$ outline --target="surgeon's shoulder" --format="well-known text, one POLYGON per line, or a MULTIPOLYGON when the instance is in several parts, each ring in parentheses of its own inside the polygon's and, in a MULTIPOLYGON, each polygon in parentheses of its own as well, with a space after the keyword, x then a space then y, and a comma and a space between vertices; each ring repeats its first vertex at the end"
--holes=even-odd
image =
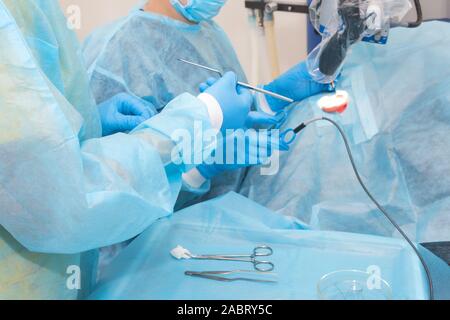
POLYGON ((97 28, 90 34, 88 36, 85 41, 85 45, 90 45, 95 42, 102 41, 102 42, 106 41, 112 37, 113 35, 114 37, 115 32, 119 30, 122 25, 126 22, 126 18, 121 18, 97 28))
POLYGON ((224 32, 221 26, 213 20, 209 20, 207 21, 202 21, 201 24, 203 28, 208 28, 219 31, 224 32))
POLYGON ((86 59, 89 60, 90 57, 98 57, 118 31, 120 31, 121 27, 126 23, 126 18, 122 18, 98 28, 93 31, 85 40, 83 44, 83 52, 86 59))
POLYGON ((227 39, 225 40, 229 41, 229 37, 221 26, 213 20, 209 20, 211 21, 206 21, 202 22, 202 25, 203 29, 207 29, 211 32, 215 34, 217 35, 215 36, 219 36, 223 39, 227 39))

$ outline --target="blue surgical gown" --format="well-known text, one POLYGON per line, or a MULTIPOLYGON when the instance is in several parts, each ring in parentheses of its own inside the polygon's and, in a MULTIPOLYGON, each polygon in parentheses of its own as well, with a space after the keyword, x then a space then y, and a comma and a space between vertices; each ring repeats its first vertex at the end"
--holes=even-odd
MULTIPOLYGON (((324 114, 316 105, 321 96, 312 97, 294 106, 290 111, 290 116, 285 128, 292 128, 309 119, 325 115, 334 119, 342 126, 348 135, 358 168, 369 189, 393 217, 407 232, 409 236, 419 242, 446 241, 450 240, 450 116, 450 24, 441 22, 429 22, 416 29, 393 29, 387 46, 362 43, 355 46, 345 66, 337 88, 348 91, 350 98, 349 107, 343 115, 324 114)), ((277 175, 269 177, 261 176, 258 170, 251 169, 241 189, 242 194, 282 214, 299 218, 313 227, 324 230, 332 230, 392 236, 399 234, 370 201, 355 178, 342 140, 337 129, 327 123, 318 122, 303 131, 289 152, 281 155, 280 170, 277 175)))
POLYGON ((205 130, 212 129, 206 106, 188 92, 168 103, 163 112, 141 125, 130 134, 119 134, 102 138, 97 107, 88 87, 88 80, 74 33, 66 27, 66 22, 57 1, 0 1, 0 36, 2 43, 0 54, 0 126, 2 130, 0 137, 0 223, 9 233, 29 250, 47 253, 76 253, 120 242, 134 237, 159 218, 171 214, 182 185, 181 176, 191 166, 173 163, 171 153, 174 142, 171 137, 174 131, 182 129, 196 140, 202 132, 194 131, 194 120, 205 130))
MULTIPOLYGON (((217 74, 196 68, 179 61, 180 58, 192 61, 224 71, 235 71, 239 79, 245 82, 246 78, 233 47, 224 31, 214 21, 205 21, 198 24, 188 24, 160 15, 135 9, 128 16, 108 25, 98 29, 91 34, 84 43, 83 50, 88 69, 91 88, 98 104, 119 93, 125 92, 146 100, 154 105, 158 110, 162 110, 173 98, 185 92, 197 95, 199 84, 203 82, 209 77, 217 77, 217 74)), ((232 190, 238 191, 246 170, 239 170, 235 172, 230 172, 213 179, 210 192, 201 199, 211 198, 232 190)))

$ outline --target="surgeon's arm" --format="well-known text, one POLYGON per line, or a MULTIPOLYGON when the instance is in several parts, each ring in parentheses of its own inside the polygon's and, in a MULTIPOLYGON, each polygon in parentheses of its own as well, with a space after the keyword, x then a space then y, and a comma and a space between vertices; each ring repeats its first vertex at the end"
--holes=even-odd
POLYGON ((225 89, 205 93, 198 98, 185 94, 175 99, 159 114, 143 123, 130 134, 118 134, 102 138, 80 141, 79 137, 83 122, 80 116, 64 98, 48 84, 37 69, 28 68, 29 77, 22 77, 12 66, 5 64, 6 70, 2 77, 5 85, 0 88, 2 98, 9 103, 2 103, 0 122, 2 133, 0 141, 0 204, 1 209, 0 222, 15 238, 32 251, 55 253, 69 253, 80 252, 120 242, 136 236, 158 219, 171 214, 181 187, 182 174, 193 167, 186 161, 183 152, 172 152, 181 134, 188 144, 193 145, 197 138, 209 129, 216 131, 226 124, 230 126, 242 126, 236 121, 245 117, 231 115, 237 110, 248 114, 251 99, 243 94, 234 96, 229 93, 232 86, 236 92, 235 78, 219 85, 225 89))
MULTIPOLYGON (((231 119, 242 117, 230 117, 229 111, 235 110, 242 97, 236 97, 227 104, 225 100, 231 94, 222 94, 216 98, 213 93, 197 98, 190 95, 184 95, 172 101, 162 113, 143 123, 130 134, 118 134, 100 138, 100 127, 97 108, 90 102, 87 85, 83 79, 81 63, 77 63, 77 55, 70 55, 75 47, 70 44, 75 35, 61 36, 60 56, 51 57, 51 67, 65 71, 65 86, 56 87, 36 60, 15 20, 4 7, 0 5, 1 26, 0 33, 4 41, 0 55, 0 190, 0 225, 13 235, 22 245, 33 251, 55 253, 75 253, 120 242, 134 237, 158 219, 171 213, 180 189, 182 173, 190 169, 188 161, 174 162, 173 146, 179 142, 173 137, 178 129, 186 135, 187 143, 193 143, 196 137, 209 129, 217 130, 231 119)), ((225 92, 231 91, 226 85, 237 87, 235 81, 225 83, 225 92)), ((249 112, 242 103, 241 112, 249 112)), ((182 151, 174 155, 185 155, 182 151)))
MULTIPOLYGON (((0 183, 1 223, 15 238, 32 251, 59 253, 75 253, 120 242, 134 237, 158 219, 171 213, 181 187, 181 176, 186 167, 185 163, 175 164, 172 160, 172 152, 175 142, 171 136, 177 130, 183 130, 194 141, 194 121, 205 130, 212 128, 207 106, 201 100, 189 95, 182 96, 173 101, 163 112, 143 124, 131 134, 121 134, 80 142, 68 124, 56 101, 47 96, 41 102, 37 94, 33 99, 40 110, 34 110, 33 105, 19 105, 20 101, 11 105, 22 110, 29 109, 29 116, 24 129, 2 126, 9 135, 3 137, 0 147, 2 158, 0 183)), ((20 120, 15 114, 6 112, 4 116, 20 120)))

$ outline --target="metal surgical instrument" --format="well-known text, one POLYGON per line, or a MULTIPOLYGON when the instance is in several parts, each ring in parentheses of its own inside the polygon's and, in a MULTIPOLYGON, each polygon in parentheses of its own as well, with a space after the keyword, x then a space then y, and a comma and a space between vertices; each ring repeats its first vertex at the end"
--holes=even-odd
MULTIPOLYGON (((249 84, 241 82, 237 82, 238 85, 243 87, 272 97, 277 99, 291 103, 295 102, 294 101, 294 100, 279 94, 253 86, 249 84)), ((189 64, 193 66, 207 70, 216 73, 221 76, 222 76, 222 72, 216 69, 212 68, 180 58, 179 61, 189 64)))
POLYGON ((248 255, 197 255, 193 254, 187 250, 183 252, 185 254, 184 258, 199 260, 215 260, 224 261, 247 262, 253 264, 255 270, 262 272, 270 272, 274 270, 275 266, 272 262, 268 261, 258 260, 258 258, 263 257, 268 257, 273 255, 273 251, 271 247, 263 245, 262 246, 258 246, 254 249, 252 254, 248 255))
POLYGON ((204 272, 186 271, 185 275, 194 277, 198 277, 216 281, 229 282, 241 281, 245 281, 263 283, 276 283, 276 280, 268 280, 252 278, 241 277, 237 277, 231 278, 225 276, 244 274, 251 274, 259 276, 272 276, 276 277, 276 274, 267 272, 263 272, 242 270, 235 270, 233 271, 208 271, 204 272))

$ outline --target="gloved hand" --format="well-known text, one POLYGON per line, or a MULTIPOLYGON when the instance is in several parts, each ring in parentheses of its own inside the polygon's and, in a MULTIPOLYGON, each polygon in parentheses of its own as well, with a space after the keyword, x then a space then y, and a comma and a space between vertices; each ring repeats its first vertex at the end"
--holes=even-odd
POLYGON ((157 114, 156 108, 151 104, 135 97, 124 93, 121 93, 102 103, 98 106, 100 114, 102 126, 102 132, 103 136, 111 135, 120 132, 129 132, 145 121, 157 114))
MULTIPOLYGON (((309 74, 306 62, 302 62, 291 69, 269 84, 263 87, 265 89, 283 95, 296 101, 300 101, 321 92, 331 92, 335 90, 328 84, 323 84, 315 82, 309 74)), ((289 105, 289 103, 269 96, 266 97, 268 103, 274 112, 280 111, 289 105)))
MULTIPOLYGON (((262 112, 254 111, 249 112, 247 117, 245 123, 245 128, 265 128, 277 125, 284 120, 284 115, 277 115, 273 116, 262 112)), ((211 77, 205 82, 200 84, 199 87, 200 92, 205 92, 220 79, 211 77)))
POLYGON ((227 135, 221 143, 218 142, 218 146, 210 158, 197 168, 201 175, 206 179, 210 179, 225 172, 234 171, 243 168, 265 164, 270 158, 275 150, 285 151, 289 151, 289 146, 282 141, 278 136, 272 136, 271 130, 258 131, 252 130, 252 133, 242 134, 235 134, 227 135), (229 156, 228 152, 233 152, 233 157, 229 156), (245 146, 245 150, 241 149, 245 146))
POLYGON ((248 90, 237 86, 237 78, 235 73, 231 72, 227 72, 223 77, 218 80, 203 92, 209 94, 215 98, 221 107, 223 115, 223 121, 222 128, 223 130, 230 129, 237 129, 244 128, 252 103, 252 96, 248 90))

